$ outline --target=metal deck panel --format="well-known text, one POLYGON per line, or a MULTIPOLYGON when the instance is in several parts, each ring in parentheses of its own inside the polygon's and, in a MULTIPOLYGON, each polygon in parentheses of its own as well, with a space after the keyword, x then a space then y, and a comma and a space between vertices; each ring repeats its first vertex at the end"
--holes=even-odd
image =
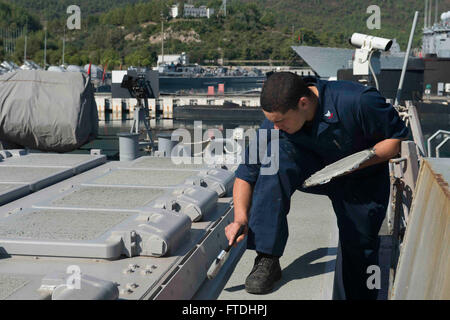
MULTIPOLYGON (((199 241, 203 241, 209 229, 214 225, 215 221, 225 215, 230 219, 232 198, 220 198, 213 210, 204 217, 204 221, 193 223, 186 239, 167 256, 158 258, 146 256, 125 257, 114 260, 106 260, 92 255, 86 256, 92 258, 74 258, 58 256, 47 256, 38 244, 42 242, 43 246, 60 254, 62 249, 52 249, 52 243, 57 242, 61 245, 73 243, 71 252, 80 252, 80 243, 84 241, 93 243, 100 239, 106 239, 110 231, 125 229, 137 221, 141 214, 152 211, 150 207, 137 207, 149 202, 159 195, 151 192, 171 192, 175 188, 123 185, 94 185, 88 184, 100 177, 105 177, 125 164, 118 162, 110 162, 68 179, 1 207, 0 212, 0 221, 13 221, 1 231, 10 240, 16 236, 18 230, 29 240, 36 247, 36 251, 27 252, 36 256, 7 254, 9 242, 0 243, 0 274, 27 278, 31 279, 26 285, 16 290, 12 284, 6 299, 38 299, 42 298, 37 291, 43 278, 52 273, 65 273, 68 266, 79 266, 82 273, 101 279, 119 283, 120 299, 150 299, 169 282, 174 271, 185 256, 189 254, 199 241), (114 221, 103 221, 126 212, 130 212, 132 217, 110 228, 114 221), (54 218, 46 215, 50 213, 60 212, 54 218), (40 217, 33 216, 31 212, 39 212, 40 217), (101 234, 100 238, 91 240, 101 234), (129 211, 129 207, 136 208, 129 211), (32 226, 37 226, 35 231, 32 226), (102 207, 111 208, 106 210, 102 207)), ((222 246, 222 236, 220 244, 215 236, 211 245, 222 246)), ((158 170, 140 168, 135 171, 158 172, 158 170)), ((198 171, 185 170, 196 176, 198 171)), ((210 264, 211 260, 204 260, 204 265, 210 264)), ((199 278, 206 278, 206 272, 199 278)))
POLYGON ((187 169, 192 170, 201 170, 208 166, 202 163, 203 164, 195 164, 193 160, 189 159, 189 163, 183 163, 177 164, 169 158, 156 157, 146 156, 145 157, 141 157, 131 162, 126 166, 122 163, 120 167, 144 168, 149 169, 170 169, 183 170, 187 169))
POLYGON ((32 167, 0 166, 0 181, 4 182, 15 183, 26 183, 32 186, 42 183, 48 180, 61 180, 69 177, 72 175, 72 171, 68 169, 63 168, 41 167, 32 167))
POLYGON ((19 157, 11 157, 4 159, 4 161, 0 162, 0 166, 41 167, 71 168, 75 173, 79 173, 104 163, 106 162, 106 157, 102 155, 98 156, 71 154, 37 153, 30 153, 19 157))
POLYGON ((60 195, 49 201, 44 201, 33 206, 38 207, 82 208, 87 209, 110 209, 133 210, 143 207, 165 193, 169 189, 157 188, 139 188, 129 187, 79 186, 81 187, 76 187, 68 193, 60 195))
POLYGON ((14 211, 20 208, 31 207, 46 200, 55 198, 65 193, 70 192, 74 187, 83 183, 87 180, 91 180, 110 171, 112 166, 114 168, 114 162, 108 162, 104 164, 64 180, 57 182, 42 189, 11 202, 7 203, 0 207, 0 214, 10 211, 14 211))
POLYGON ((119 212, 70 210, 60 210, 50 209, 40 210, 36 209, 14 214, 6 218, 0 219, 0 239, 31 240, 41 241, 45 240, 52 241, 67 241, 74 240, 78 241, 93 240, 97 238, 114 226, 136 213, 119 212))
POLYGON ((24 150, 12 150, 10 151, 4 151, 5 155, 0 163, 0 205, 13 201, 28 194, 39 190, 87 170, 100 165, 106 162, 106 156, 56 154, 38 153, 28 153, 24 150))
MULTIPOLYGON (((175 251, 172 255, 160 258, 139 256, 111 261, 99 259, 56 257, 4 255, 0 257, 0 275, 13 275, 18 279, 27 279, 28 283, 22 287, 20 283, 8 285, 8 296, 3 295, 3 299, 41 299, 38 290, 42 278, 48 274, 65 272, 69 266, 78 266, 83 274, 97 277, 101 279, 115 282, 119 285, 120 299, 146 299, 151 298, 153 293, 169 280, 172 273, 183 259, 205 235, 207 231, 216 220, 222 216, 230 216, 230 208, 231 198, 221 198, 215 211, 207 220, 193 224, 190 233, 184 244, 175 251)), ((203 275, 206 279, 206 269, 203 275)), ((205 265, 211 262, 207 261, 205 265)), ((2 251, 0 244, 0 252, 2 251)))
POLYGON ((116 169, 88 183, 92 185, 98 184, 103 185, 119 185, 154 186, 172 186, 182 184, 186 178, 196 175, 199 171, 183 170, 177 170, 177 171, 158 169, 160 170, 145 170, 123 169, 116 169))

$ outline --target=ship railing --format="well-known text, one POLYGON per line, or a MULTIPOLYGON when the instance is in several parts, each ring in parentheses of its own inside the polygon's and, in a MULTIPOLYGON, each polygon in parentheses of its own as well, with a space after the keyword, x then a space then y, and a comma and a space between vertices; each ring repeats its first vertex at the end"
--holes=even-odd
POLYGON ((389 206, 387 212, 387 223, 388 233, 391 239, 391 246, 389 276, 389 292, 391 292, 404 237, 406 230, 414 192, 419 172, 419 167, 421 158, 426 155, 425 145, 419 117, 416 108, 411 101, 405 101, 405 105, 394 105, 399 115, 411 132, 413 141, 402 141, 400 154, 398 158, 391 159, 389 162, 390 182, 390 193, 389 206))
POLYGON ((391 183, 390 206, 387 213, 388 221, 387 221, 389 233, 401 243, 404 232, 406 228, 409 212, 412 200, 412 195, 414 191, 419 171, 419 164, 422 157, 427 155, 419 117, 415 105, 410 101, 405 101, 404 105, 396 105, 395 108, 402 119, 410 129, 412 135, 413 141, 402 141, 400 154, 400 158, 394 158, 389 161, 389 168, 391 183))
POLYGON ((395 281, 399 282, 397 278, 406 276, 400 274, 398 266, 401 259, 401 254, 412 240, 407 240, 407 229, 413 227, 417 227, 417 220, 414 226, 408 226, 413 214, 421 214, 412 212, 418 210, 417 203, 414 199, 416 196, 423 197, 423 195, 417 194, 416 188, 419 178, 420 172, 425 171, 422 167, 428 161, 423 157, 433 157, 432 150, 434 140, 435 148, 435 156, 440 158, 440 151, 445 144, 450 140, 450 131, 439 130, 427 140, 427 150, 425 150, 424 140, 417 111, 411 101, 405 101, 405 106, 395 106, 400 116, 411 130, 413 141, 402 141, 401 150, 399 157, 389 161, 389 167, 391 183, 391 189, 387 219, 388 232, 391 239, 390 265, 389 278, 389 297, 393 298, 399 298, 399 293, 394 297, 393 293, 395 289, 400 289, 394 287, 395 281))
POLYGON ((432 150, 433 140, 443 140, 435 147, 434 152, 435 157, 439 158, 440 156, 440 151, 443 146, 450 140, 450 131, 441 130, 437 130, 427 141, 428 153, 428 157, 433 157, 432 150))

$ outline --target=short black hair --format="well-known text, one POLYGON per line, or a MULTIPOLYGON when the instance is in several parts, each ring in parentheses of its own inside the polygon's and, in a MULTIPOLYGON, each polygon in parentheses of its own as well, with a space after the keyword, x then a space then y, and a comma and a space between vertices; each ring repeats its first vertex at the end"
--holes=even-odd
POLYGON ((265 82, 262 91, 260 101, 262 109, 267 112, 279 112, 283 114, 287 112, 288 110, 297 108, 298 100, 304 96, 310 96, 311 92, 307 85, 299 75, 289 72, 277 72, 270 75, 265 82))

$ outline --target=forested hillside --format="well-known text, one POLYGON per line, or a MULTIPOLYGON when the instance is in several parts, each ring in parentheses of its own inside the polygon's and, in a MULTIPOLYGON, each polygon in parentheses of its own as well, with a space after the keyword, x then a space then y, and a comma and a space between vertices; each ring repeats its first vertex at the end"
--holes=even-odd
MULTIPOLYGON (((260 5, 274 13, 277 26, 282 28, 294 25, 297 28, 305 28, 314 32, 317 44, 333 46, 342 46, 342 34, 345 42, 349 34, 356 32, 368 33, 391 38, 397 38, 403 50, 406 47, 415 11, 420 11, 420 18, 416 30, 416 39, 415 44, 419 45, 423 23, 423 16, 425 0, 327 0, 311 0, 307 1, 289 0, 259 0, 260 5), (380 7, 381 19, 381 29, 368 30, 366 22, 370 16, 366 9, 371 5, 376 5, 380 7)), ((438 11, 440 16, 441 12, 450 10, 450 0, 439 0, 438 11)), ((433 22, 435 16, 434 5, 436 0, 432 0, 433 8, 431 17, 433 22)), ((246 3, 253 2, 250 0, 242 0, 246 3)))
POLYGON ((24 8, 2 2, 0 0, 0 28, 12 28, 10 29, 23 28, 28 23, 28 30, 34 31, 39 30, 41 27, 38 17, 32 15, 26 10, 24 8))
POLYGON ((2 1, 27 9, 43 19, 51 19, 60 18, 66 15, 66 11, 67 7, 74 4, 79 6, 82 10, 83 13, 88 15, 98 13, 102 13, 115 7, 118 7, 139 2, 139 0, 6 0, 2 1))
MULTIPOLYGON (((146 1, 130 0, 0 0, 0 28, 19 29, 28 24, 27 58, 42 64, 44 55, 44 28, 48 29, 47 61, 50 65, 62 63, 62 43, 66 21, 69 16, 66 12, 68 5, 77 4, 81 9, 81 30, 66 30, 65 63, 81 65, 86 63, 107 64, 109 69, 123 65, 133 65, 150 66, 155 65, 157 56, 161 51, 161 19, 164 19, 164 50, 166 54, 186 52, 191 56, 191 62, 203 63, 221 58, 229 60, 282 60, 293 65, 299 61, 290 46, 300 44, 317 46, 348 47, 347 39, 354 31, 398 39, 402 50, 405 50, 415 10, 421 11, 421 15, 416 31, 414 46, 420 47, 424 4, 423 0, 284 0, 228 0, 226 17, 218 13, 223 0, 190 1, 195 6, 204 4, 215 9, 215 15, 209 19, 169 19, 168 14, 172 4, 179 3, 181 7, 189 1, 159 0, 146 1), (381 8, 381 30, 368 30, 366 23, 371 14, 366 12, 367 6, 376 4, 381 8)), ((24 35, 17 39, 14 55, 4 51, 4 39, 0 39, 0 59, 11 59, 19 63, 23 63, 24 35)), ((440 0, 439 12, 450 10, 450 0, 440 0)))

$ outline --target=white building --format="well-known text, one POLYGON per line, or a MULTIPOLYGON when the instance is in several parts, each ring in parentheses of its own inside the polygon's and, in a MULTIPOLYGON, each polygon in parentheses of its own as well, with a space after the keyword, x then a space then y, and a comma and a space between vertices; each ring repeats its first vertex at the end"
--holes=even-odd
POLYGON ((173 63, 175 65, 179 64, 184 65, 188 65, 189 63, 189 59, 188 55, 184 52, 180 53, 182 54, 167 55, 161 56, 163 55, 158 55, 158 60, 157 64, 158 66, 164 63, 169 65, 173 63))
POLYGON ((179 14, 178 5, 177 3, 176 5, 174 5, 171 7, 170 14, 172 18, 174 18, 178 17, 179 14))
POLYGON ((195 8, 194 5, 185 4, 184 7, 184 17, 193 17, 200 18, 204 17, 209 18, 214 14, 214 9, 210 8, 208 8, 205 6, 200 6, 199 8, 195 8))

